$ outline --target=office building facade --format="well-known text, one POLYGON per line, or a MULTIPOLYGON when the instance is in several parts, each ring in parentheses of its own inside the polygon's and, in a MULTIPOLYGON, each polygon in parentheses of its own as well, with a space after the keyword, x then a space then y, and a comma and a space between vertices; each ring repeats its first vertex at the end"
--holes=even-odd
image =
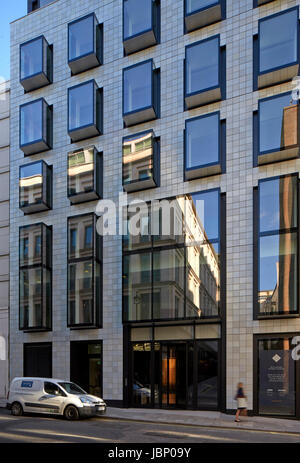
POLYGON ((58 0, 51 2, 29 2, 29 14, 11 24, 11 196, 11 269, 10 376, 27 375, 60 377, 73 380, 92 393, 103 395, 110 405, 132 407, 200 409, 232 411, 237 382, 244 381, 250 409, 255 414, 300 418, 300 368, 293 351, 300 333, 299 308, 299 114, 296 76, 299 72, 299 0, 89 0, 58 0), (128 204, 118 216, 115 232, 102 237, 99 233, 99 200, 112 200, 118 210, 126 192, 128 204), (139 233, 131 235, 129 226, 136 210, 140 210, 139 233), (165 200, 157 209, 151 207, 155 200, 165 200))

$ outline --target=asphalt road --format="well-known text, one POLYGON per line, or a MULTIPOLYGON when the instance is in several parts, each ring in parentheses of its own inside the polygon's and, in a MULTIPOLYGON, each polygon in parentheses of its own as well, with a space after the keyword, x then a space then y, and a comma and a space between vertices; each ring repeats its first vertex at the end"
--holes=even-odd
POLYGON ((118 420, 103 418, 102 417, 70 422, 60 418, 32 415, 28 415, 20 417, 13 417, 7 409, 0 409, 0 443, 104 443, 108 444, 125 443, 139 443, 162 444, 172 443, 176 444, 189 443, 300 443, 300 434, 295 435, 275 432, 266 432, 230 429, 205 428, 194 426, 190 426, 158 424, 125 420, 118 420))

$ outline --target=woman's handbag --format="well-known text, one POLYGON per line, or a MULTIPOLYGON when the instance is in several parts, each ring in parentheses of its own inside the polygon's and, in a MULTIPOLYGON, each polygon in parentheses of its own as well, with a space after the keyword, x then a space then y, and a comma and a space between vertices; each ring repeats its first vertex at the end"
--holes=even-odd
POLYGON ((238 409, 239 408, 247 408, 247 402, 246 398, 242 397, 238 397, 237 400, 238 409))

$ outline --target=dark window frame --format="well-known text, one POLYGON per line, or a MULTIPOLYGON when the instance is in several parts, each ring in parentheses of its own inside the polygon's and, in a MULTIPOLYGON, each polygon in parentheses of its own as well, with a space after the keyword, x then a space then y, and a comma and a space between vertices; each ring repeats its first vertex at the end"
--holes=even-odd
POLYGON ((134 34, 129 37, 125 37, 125 1, 127 0, 122 0, 122 36, 124 52, 124 56, 138 52, 156 45, 160 43, 160 27, 161 29, 160 20, 161 13, 160 8, 160 0, 150 0, 152 4, 151 24, 150 28, 144 30, 136 34, 134 34), (130 52, 126 51, 126 44, 136 39, 140 39, 152 31, 155 40, 150 41, 148 45, 142 46, 138 45, 130 52))
POLYGON ((184 33, 190 33, 196 30, 198 30, 209 25, 214 24, 223 20, 226 19, 226 0, 214 0, 211 5, 205 6, 189 13, 187 11, 187 0, 184 0, 184 33), (202 25, 195 26, 189 29, 187 27, 187 23, 186 19, 197 15, 198 16, 202 15, 206 13, 210 10, 216 9, 216 7, 220 7, 220 17, 218 14, 218 19, 205 20, 202 25))
POLYGON ((192 180, 205 177, 218 175, 226 173, 226 119, 221 119, 220 111, 213 111, 213 112, 204 114, 191 118, 185 120, 184 139, 184 181, 192 181, 192 180), (216 162, 208 163, 193 167, 187 168, 187 152, 188 154, 187 143, 188 139, 187 134, 187 126, 190 121, 200 120, 213 115, 218 115, 218 159, 216 162), (197 174, 191 178, 186 174, 190 172, 193 173, 193 171, 197 174))
POLYGON ((95 13, 93 12, 81 17, 76 19, 68 23, 68 64, 71 70, 71 76, 76 75, 94 68, 101 66, 103 63, 103 23, 99 24, 95 13), (93 17, 93 29, 94 35, 93 46, 93 50, 77 57, 70 59, 70 26, 71 26, 90 17, 93 17), (88 57, 94 55, 96 61, 98 61, 98 65, 96 62, 75 72, 72 68, 72 63, 77 63, 81 60, 88 57))
POLYGON ((32 224, 19 227, 19 318, 19 331, 28 332, 39 332, 52 331, 53 317, 53 309, 52 302, 53 304, 52 291, 53 287, 52 274, 53 250, 53 230, 52 226, 45 225, 42 221, 38 223, 32 224), (41 270, 41 281, 40 285, 41 289, 41 309, 45 303, 44 299, 46 295, 47 288, 44 282, 44 272, 49 270, 50 282, 49 304, 50 306, 50 321, 49 326, 46 326, 46 320, 44 320, 45 324, 44 326, 28 327, 21 327, 21 293, 20 289, 21 281, 21 274, 22 270, 41 270), (21 236, 21 231, 36 226, 41 226, 41 262, 36 264, 21 264, 20 250, 21 236), (46 249, 47 247, 46 253, 49 252, 49 246, 52 247, 48 257, 44 252, 44 235, 46 236, 48 230, 50 243, 47 243, 46 249))
POLYGON ((275 0, 253 0, 253 8, 259 8, 260 6, 264 6, 264 5, 273 1, 275 0), (262 3, 259 3, 260 2, 262 3))
POLYGON ((275 149, 272 149, 260 152, 260 108, 263 103, 280 97, 289 95, 292 99, 292 91, 287 92, 279 93, 278 94, 267 97, 262 98, 258 100, 258 109, 253 112, 253 167, 256 167, 261 164, 265 165, 274 163, 281 162, 294 158, 298 158, 300 155, 299 145, 300 139, 299 133, 300 123, 300 108, 299 101, 295 102, 298 108, 298 131, 297 129, 298 144, 284 148, 279 147, 275 149), (262 161, 259 161, 263 156, 275 154, 280 152, 284 157, 276 156, 271 156, 262 161), (298 149, 298 154, 287 156, 289 151, 294 149, 298 149), (283 154, 286 153, 286 156, 283 154))
POLYGON ((42 97, 37 99, 23 104, 19 106, 19 147, 23 152, 25 156, 29 156, 51 150, 53 147, 53 106, 48 104, 45 99, 42 97), (42 138, 37 139, 27 143, 21 143, 21 125, 21 116, 22 108, 41 101, 42 103, 42 116, 41 120, 42 132, 42 138), (41 148, 35 148, 35 146, 40 143, 43 144, 41 148), (45 125, 45 116, 47 112, 48 122, 47 119, 45 125), (46 133, 43 131, 46 130, 46 133))
POLYGON ((103 283, 102 260, 102 250, 103 242, 102 237, 98 236, 96 228, 97 217, 93 212, 70 216, 67 218, 67 327, 72 330, 85 329, 93 329, 97 328, 99 329, 103 327, 103 283), (93 319, 92 323, 77 323, 71 323, 72 319, 72 315, 69 310, 70 298, 69 294, 70 280, 70 273, 69 268, 71 264, 84 263, 92 263, 92 284, 93 304, 92 302, 93 319), (70 239, 70 223, 72 219, 77 218, 89 217, 93 217, 93 243, 92 245, 93 249, 91 255, 84 257, 70 257, 69 253, 70 249, 69 245, 70 239), (96 266, 99 265, 100 274, 99 277, 99 285, 96 285, 96 266), (99 301, 96 300, 99 296, 99 301))
POLYGON ((40 35, 19 45, 19 78, 20 82, 24 89, 25 93, 47 86, 53 83, 53 45, 49 45, 49 44, 44 35, 40 35), (42 71, 35 73, 23 78, 21 77, 22 69, 22 62, 21 51, 23 47, 41 39, 42 45, 42 71), (30 81, 37 77, 43 75, 45 79, 45 83, 38 85, 33 84, 33 86, 30 86, 30 81), (45 51, 50 55, 46 57, 46 69, 44 69, 45 59, 45 51), (29 83, 26 87, 26 82, 29 83))
POLYGON ((92 145, 85 147, 81 148, 68 152, 67 163, 67 196, 70 201, 71 205, 79 204, 83 203, 97 200, 103 198, 103 152, 99 152, 94 145, 92 145), (70 154, 75 154, 89 149, 93 149, 94 153, 94 158, 93 162, 94 164, 93 181, 93 185, 92 190, 88 192, 70 193, 70 181, 68 172, 69 168, 68 162, 70 154))
POLYGON ((185 46, 184 70, 184 111, 190 110, 199 107, 203 106, 219 101, 226 99, 226 46, 221 46, 220 39, 220 34, 217 34, 210 37, 192 43, 185 46), (213 40, 218 40, 218 81, 217 85, 216 85, 192 92, 188 93, 187 90, 187 51, 188 49, 213 40), (188 106, 186 100, 188 98, 195 96, 199 96, 204 95, 215 90, 220 90, 220 97, 218 96, 210 98, 208 101, 204 101, 200 103, 195 103, 188 106))
MULTIPOLYGON (((154 188, 159 187, 160 185, 160 137, 156 137, 153 129, 152 129, 141 132, 125 136, 122 139, 122 180, 123 190, 128 192, 132 192, 154 188), (124 183, 124 179, 123 146, 125 141, 134 137, 135 136, 142 136, 147 134, 152 133, 152 148, 153 152, 152 157, 152 176, 153 184, 152 186, 147 184, 143 187, 144 179, 139 179, 130 181, 124 183), (130 189, 125 188, 130 186, 130 189), (136 186, 136 188, 133 187, 136 186)), ((146 182, 151 181, 151 177, 147 177, 146 182)))
POLYGON ((32 162, 24 165, 19 165, 19 207, 24 213, 24 215, 27 215, 40 212, 44 212, 46 210, 51 210, 53 203, 53 165, 49 166, 42 158, 41 160, 32 162), (21 174, 21 168, 40 163, 42 164, 43 179, 42 188, 42 200, 37 203, 30 203, 26 206, 21 206, 21 190, 20 186, 21 174), (34 204, 41 204, 41 209, 37 210, 30 210, 34 204), (46 199, 49 194, 49 205, 46 199), (48 192, 47 190, 50 186, 50 191, 48 192))
POLYGON ((68 133, 72 143, 73 143, 90 138, 94 138, 103 135, 103 88, 99 88, 97 83, 94 78, 89 80, 78 84, 68 88, 68 108, 67 106, 68 114, 68 133), (73 129, 70 129, 70 92, 75 89, 85 86, 93 83, 93 106, 92 110, 93 116, 93 121, 92 123, 79 126, 73 129), (71 137, 77 134, 81 131, 89 128, 94 128, 94 132, 92 134, 80 135, 75 138, 71 137))
MULTIPOLYGON (((225 210, 226 204, 226 198, 219 187, 210 189, 198 191, 190 194, 218 192, 218 211, 219 215, 218 228, 218 237, 208 241, 212 244, 218 243, 220 252, 220 300, 218 310, 219 314, 216 316, 202 316, 198 318, 186 316, 186 304, 187 300, 186 295, 186 265, 187 261, 186 256, 188 247, 185 240, 184 243, 158 246, 155 245, 155 237, 151 235, 148 245, 140 249, 129 250, 125 248, 126 244, 126 236, 123 236, 122 245, 122 309, 122 321, 123 325, 128 325, 146 323, 185 321, 190 321, 197 320, 198 323, 208 323, 219 322, 224 319, 226 311, 226 301, 222 296, 226 294, 226 230, 225 210), (154 267, 153 263, 154 259, 154 252, 177 250, 184 249, 184 280, 183 284, 184 298, 184 317, 160 319, 153 319, 154 308, 153 297, 154 289, 154 267), (151 290, 151 318, 142 320, 129 320, 127 316, 124 296, 125 278, 125 257, 132 255, 139 255, 141 254, 150 254, 151 266, 150 272, 151 272, 150 284, 151 290)), ((175 197, 162 198, 170 201, 177 198, 175 197)), ((149 228, 151 231, 151 225, 149 222, 149 228)))
POLYGON ((253 320, 274 319, 279 319, 300 318, 300 308, 299 304, 300 298, 300 277, 299 264, 300 254, 299 245, 300 243, 299 230, 300 210, 299 212, 300 196, 300 183, 297 172, 291 174, 287 174, 260 179, 257 187, 254 187, 253 192, 254 201, 253 214, 253 264, 253 320), (260 246, 259 242, 261 237, 276 236, 287 234, 291 234, 296 232, 297 236, 297 264, 298 276, 297 295, 296 293, 297 300, 296 304, 297 310, 289 313, 279 312, 272 314, 260 313, 258 301, 260 272, 259 270, 260 256, 260 246), (297 178, 297 191, 296 195, 297 199, 297 227, 293 227, 289 229, 270 230, 264 232, 260 232, 260 221, 259 217, 260 209, 259 185, 264 182, 278 180, 282 179, 288 177, 293 177, 297 178))
POLYGON ((259 77, 274 73, 274 72, 298 65, 298 71, 294 73, 296 77, 299 72, 300 54, 300 31, 299 6, 297 5, 288 9, 266 16, 258 20, 258 33, 253 36, 253 91, 260 89, 269 87, 291 81, 292 77, 285 78, 284 80, 280 79, 275 79, 275 82, 259 85, 259 77), (297 46, 297 60, 287 64, 273 67, 261 72, 260 69, 260 37, 261 23, 270 20, 278 16, 283 15, 293 11, 297 11, 297 20, 296 24, 297 30, 297 38, 296 42, 297 46))
POLYGON ((154 61, 152 58, 145 60, 122 69, 122 115, 124 123, 124 127, 128 127, 140 124, 154 120, 160 118, 160 95, 161 91, 160 80, 160 68, 154 68, 154 61), (125 112, 125 85, 124 78, 125 72, 136 67, 147 64, 147 63, 151 63, 151 104, 147 106, 139 108, 132 111, 125 112), (129 116, 137 114, 141 114, 148 109, 152 109, 154 113, 154 117, 144 119, 140 121, 127 124, 125 118, 129 116))

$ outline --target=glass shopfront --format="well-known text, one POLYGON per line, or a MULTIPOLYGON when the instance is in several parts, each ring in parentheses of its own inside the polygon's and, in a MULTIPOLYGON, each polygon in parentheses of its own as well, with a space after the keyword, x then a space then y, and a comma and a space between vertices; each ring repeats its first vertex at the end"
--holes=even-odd
MULTIPOLYGON (((130 342, 129 383, 129 404, 134 407, 201 409, 215 410, 219 409, 220 389, 220 377, 219 373, 220 365, 219 339, 205 339, 190 340, 173 340, 134 342, 130 342)), ((155 328, 162 332, 167 331, 165 327, 155 328)), ((174 336, 176 336, 177 327, 167 327, 175 331, 174 336)), ((191 326, 183 327, 192 333, 191 326)))
POLYGON ((254 391, 256 412, 260 415, 295 417, 299 418, 299 379, 298 381, 300 370, 299 363, 293 359, 292 351, 296 347, 293 343, 294 334, 279 334, 277 335, 260 335, 256 337, 255 349, 256 351, 256 361, 255 368, 256 386, 254 391))

